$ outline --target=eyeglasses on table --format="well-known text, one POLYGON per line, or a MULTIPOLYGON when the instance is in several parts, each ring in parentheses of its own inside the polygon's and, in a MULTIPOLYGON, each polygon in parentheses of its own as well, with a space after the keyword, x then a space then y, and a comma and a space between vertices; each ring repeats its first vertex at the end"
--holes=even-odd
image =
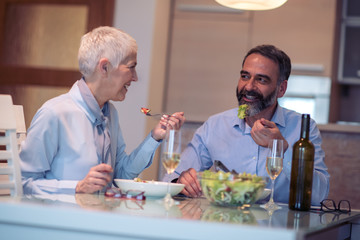
POLYGON ((349 201, 347 200, 340 200, 338 204, 336 205, 335 201, 331 199, 325 199, 320 202, 321 207, 320 210, 326 212, 333 212, 337 211, 343 213, 347 213, 351 212, 351 206, 349 201))
POLYGON ((327 224, 336 221, 340 219, 342 215, 351 213, 351 206, 349 201, 347 200, 340 200, 337 205, 336 202, 332 199, 325 199, 320 202, 320 208, 313 208, 309 211, 319 214, 320 219, 320 223, 325 224, 327 224))

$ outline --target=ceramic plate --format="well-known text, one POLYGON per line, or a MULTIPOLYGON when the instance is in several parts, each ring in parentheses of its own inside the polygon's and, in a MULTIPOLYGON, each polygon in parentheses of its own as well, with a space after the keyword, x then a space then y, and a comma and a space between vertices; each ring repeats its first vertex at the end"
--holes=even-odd
MULTIPOLYGON (((147 197, 156 197, 160 198, 165 196, 167 192, 167 187, 168 183, 166 182, 155 181, 139 182, 135 182, 134 180, 122 179, 115 179, 115 184, 123 191, 131 190, 135 190, 144 191, 144 195, 147 197)), ((173 196, 181 192, 185 185, 184 184, 174 183, 170 183, 169 191, 172 196, 173 196)))

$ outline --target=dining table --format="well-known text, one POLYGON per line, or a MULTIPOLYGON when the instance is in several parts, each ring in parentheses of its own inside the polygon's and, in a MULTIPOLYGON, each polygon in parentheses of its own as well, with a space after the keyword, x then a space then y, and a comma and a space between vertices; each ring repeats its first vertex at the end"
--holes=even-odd
POLYGON ((172 239, 176 240, 185 239, 268 239, 298 239, 360 239, 360 210, 352 209, 349 213, 319 211, 318 207, 310 211, 290 211, 287 204, 279 204, 282 208, 275 211, 269 212, 258 204, 254 204, 246 208, 234 208, 214 206, 205 197, 191 198, 183 196, 175 196, 176 204, 172 205, 165 204, 160 198, 153 198, 149 197, 143 200, 124 199, 104 196, 104 194, 76 194, 72 195, 60 194, 50 194, 48 195, 28 195, 20 197, 12 197, 4 196, 0 197, 0 239, 62 239, 84 239, 88 240, 95 239, 172 239))

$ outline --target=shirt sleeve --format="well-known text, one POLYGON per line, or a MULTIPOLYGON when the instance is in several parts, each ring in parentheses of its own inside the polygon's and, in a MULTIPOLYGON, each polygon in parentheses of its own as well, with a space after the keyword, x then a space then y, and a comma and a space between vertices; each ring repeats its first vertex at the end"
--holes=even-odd
POLYGON ((209 133, 208 131, 208 123, 206 122, 195 132, 191 142, 187 146, 183 152, 182 152, 179 165, 173 173, 169 175, 167 174, 163 177, 163 181, 172 180, 179 177, 182 172, 188 170, 189 168, 193 168, 197 171, 202 171, 207 169, 211 167, 212 163, 211 157, 209 152, 206 146, 207 146, 206 140, 209 133))
POLYGON ((324 162, 325 158, 325 154, 322 148, 321 149, 322 140, 319 129, 317 128, 316 123, 312 120, 310 136, 310 140, 311 140, 315 147, 315 151, 314 168, 313 176, 312 197, 312 205, 319 205, 322 200, 327 198, 329 191, 329 180, 330 176, 327 170, 327 167, 324 162))
POLYGON ((68 180, 45 179, 43 174, 39 173, 27 172, 22 172, 22 181, 24 192, 24 194, 38 195, 49 194, 75 194, 75 189, 78 181, 68 180))
POLYGON ((116 157, 115 169, 115 173, 114 178, 127 179, 132 179, 136 177, 145 169, 150 166, 156 150, 160 143, 151 137, 151 133, 147 136, 141 144, 129 155, 126 154, 125 149, 125 144, 120 130, 118 138, 118 145, 116 157))

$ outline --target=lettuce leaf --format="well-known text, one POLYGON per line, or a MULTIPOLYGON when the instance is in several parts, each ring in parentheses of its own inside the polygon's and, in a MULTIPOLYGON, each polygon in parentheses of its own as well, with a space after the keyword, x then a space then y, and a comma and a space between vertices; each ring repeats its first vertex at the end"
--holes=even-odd
POLYGON ((247 110, 249 106, 247 104, 243 104, 239 106, 238 111, 238 118, 241 119, 245 119, 243 118, 247 117, 247 110))

